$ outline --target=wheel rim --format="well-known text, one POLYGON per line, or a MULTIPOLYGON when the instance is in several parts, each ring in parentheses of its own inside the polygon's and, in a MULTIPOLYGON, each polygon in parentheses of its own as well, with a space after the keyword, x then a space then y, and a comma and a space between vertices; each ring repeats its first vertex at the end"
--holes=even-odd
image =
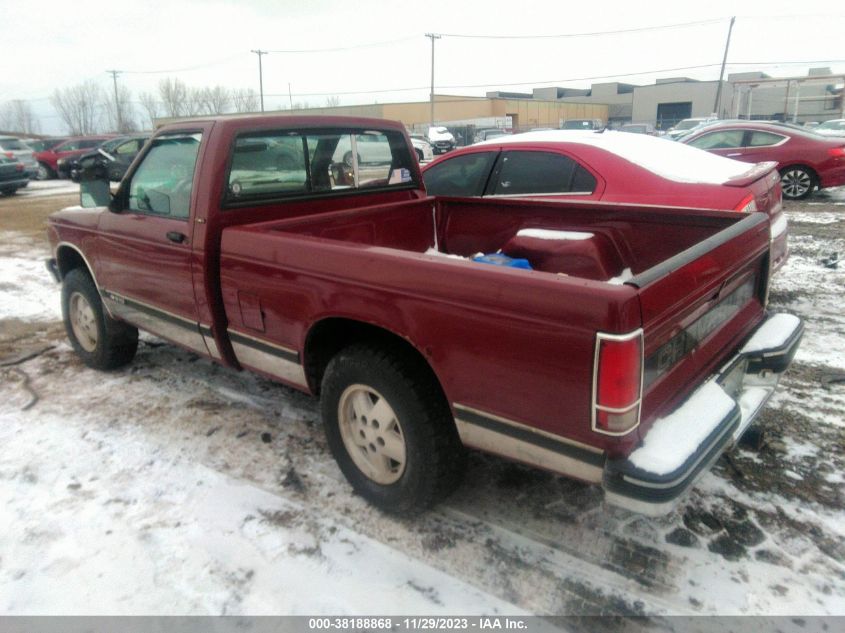
POLYGON ((783 193, 786 197, 791 198, 801 197, 809 191, 812 185, 812 180, 810 176, 806 171, 798 169, 785 171, 781 179, 783 193))
POLYGON ((366 385, 355 384, 350 386, 342 393, 338 407, 338 419, 341 436, 348 453, 359 470, 370 479, 379 484, 388 485, 397 482, 404 473, 406 461, 406 446, 401 426, 395 413, 388 401, 377 391, 366 385))
POLYGON ((47 169, 44 165, 39 164, 37 171, 37 176, 36 176, 38 180, 46 180, 49 175, 47 169))
POLYGON ((69 307, 69 318, 74 335, 79 344, 85 351, 90 353, 95 351, 98 339, 98 334, 95 314, 93 309, 87 299, 80 292, 75 292, 70 296, 69 307))

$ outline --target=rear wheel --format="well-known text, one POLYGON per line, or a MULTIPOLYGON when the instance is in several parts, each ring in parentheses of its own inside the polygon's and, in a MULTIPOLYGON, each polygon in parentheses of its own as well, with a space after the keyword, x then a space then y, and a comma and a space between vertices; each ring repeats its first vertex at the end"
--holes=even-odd
POLYGON ((44 163, 39 163, 36 176, 36 179, 41 180, 49 180, 55 178, 55 173, 49 166, 44 163))
POLYGON ((419 163, 420 161, 421 163, 424 159, 424 154, 422 150, 415 147, 415 151, 417 155, 419 163))
POLYGON ((84 270, 77 268, 66 274, 63 280, 62 297, 63 320, 68 337, 74 350, 84 363, 90 367, 101 370, 115 369, 129 363, 136 353, 138 341, 138 330, 132 326, 113 319, 106 313, 98 292, 90 276, 84 270))
POLYGON ((465 453, 460 441, 447 403, 434 378, 423 362, 408 355, 388 352, 366 345, 354 345, 340 352, 328 365, 322 384, 322 417, 329 446, 341 470, 357 493, 384 510, 397 513, 414 513, 429 507, 450 493, 460 481, 465 462, 465 453))
POLYGON ((812 192, 816 185, 816 178, 814 173, 808 168, 801 166, 791 166, 780 170, 783 196, 788 199, 794 200, 806 198, 812 192))
POLYGON ((0 189, 0 193, 4 196, 10 196, 15 194, 17 190, 17 188, 7 188, 3 189, 0 189))

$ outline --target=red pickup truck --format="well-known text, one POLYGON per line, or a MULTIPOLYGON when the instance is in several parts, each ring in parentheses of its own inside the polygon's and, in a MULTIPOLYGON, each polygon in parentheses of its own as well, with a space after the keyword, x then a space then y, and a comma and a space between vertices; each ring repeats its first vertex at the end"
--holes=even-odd
POLYGON ((666 512, 702 472, 745 431, 774 390, 796 351, 804 327, 795 316, 768 314, 769 229, 766 215, 598 203, 426 197, 413 149, 401 124, 371 119, 265 116, 212 118, 174 123, 161 128, 141 153, 112 197, 105 179, 88 178, 82 185, 82 205, 53 214, 48 231, 55 256, 47 263, 61 284, 66 331, 77 354, 91 367, 111 370, 132 360, 140 327, 231 368, 253 370, 320 398, 328 443, 341 469, 358 493, 388 511, 414 511, 432 504, 457 484, 469 446, 603 486, 608 502, 650 514, 666 512), (368 163, 356 149, 362 139, 385 148, 368 163), (351 146, 353 161, 342 160, 351 146))

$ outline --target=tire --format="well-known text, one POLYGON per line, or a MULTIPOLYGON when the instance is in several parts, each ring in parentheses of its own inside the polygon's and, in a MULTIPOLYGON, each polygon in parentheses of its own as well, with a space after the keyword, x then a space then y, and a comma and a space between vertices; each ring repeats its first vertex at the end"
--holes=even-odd
POLYGON ((339 352, 329 363, 322 382, 321 402, 323 423, 329 447, 341 470, 356 492, 380 509, 397 514, 416 514, 449 495, 460 482, 465 468, 465 451, 459 439, 449 407, 435 379, 423 361, 408 354, 397 354, 367 345, 353 345, 339 352))
POLYGON ((817 180, 814 172, 808 168, 798 165, 785 167, 780 171, 783 197, 792 200, 798 200, 803 199, 810 195, 815 188, 817 180))
POLYGON ((37 172, 36 177, 37 180, 49 180, 55 178, 56 174, 49 166, 44 163, 39 163, 37 172))
POLYGON ((98 292, 93 281, 87 271, 77 268, 70 271, 63 279, 62 296, 62 311, 65 328, 69 339, 74 350, 83 362, 90 367, 99 370, 112 370, 128 364, 133 358, 136 352, 138 343, 138 330, 134 327, 111 318, 104 309, 98 292))
POLYGON ((0 190, 0 194, 4 196, 11 196, 15 194, 17 190, 17 188, 7 188, 0 190))
POLYGON ((415 151, 418 159, 418 162, 422 162, 424 159, 424 155, 422 150, 415 147, 415 151))

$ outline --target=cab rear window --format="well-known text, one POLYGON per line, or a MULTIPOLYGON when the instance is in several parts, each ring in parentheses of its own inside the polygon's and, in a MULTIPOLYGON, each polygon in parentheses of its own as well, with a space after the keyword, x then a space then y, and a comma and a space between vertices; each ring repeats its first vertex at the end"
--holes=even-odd
POLYGON ((342 190, 354 191, 367 189, 417 186, 410 156, 404 136, 400 132, 386 131, 345 130, 289 131, 281 130, 245 133, 239 136, 233 146, 227 183, 226 200, 232 202, 327 194, 342 190))

